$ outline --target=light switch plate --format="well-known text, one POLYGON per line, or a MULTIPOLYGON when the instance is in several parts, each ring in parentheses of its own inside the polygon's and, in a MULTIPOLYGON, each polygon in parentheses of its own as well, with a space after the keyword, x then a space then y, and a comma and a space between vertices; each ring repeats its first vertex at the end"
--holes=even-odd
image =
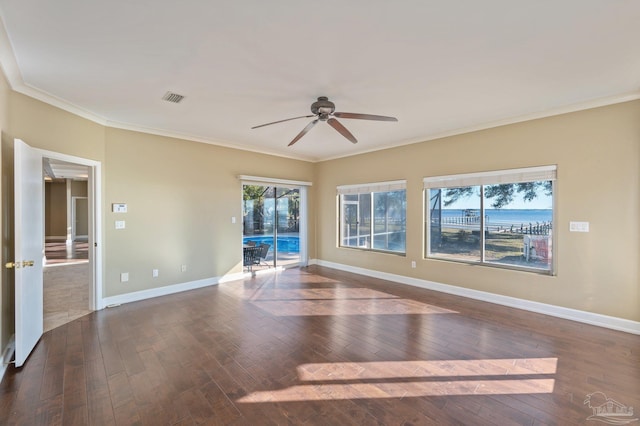
POLYGON ((570 221, 570 232, 589 232, 589 222, 570 221))

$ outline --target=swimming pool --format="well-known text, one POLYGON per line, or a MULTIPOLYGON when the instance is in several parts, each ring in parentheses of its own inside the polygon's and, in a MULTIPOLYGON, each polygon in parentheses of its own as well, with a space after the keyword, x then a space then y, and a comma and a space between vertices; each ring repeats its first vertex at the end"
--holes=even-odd
MULTIPOLYGON (((295 253, 299 253, 300 250, 299 245, 299 236, 278 236, 277 239, 278 251, 281 252, 295 253)), ((274 236, 244 236, 243 239, 243 244, 247 244, 248 241, 254 241, 257 245, 262 244, 268 244, 272 247, 268 250, 273 251, 273 245, 274 236)))

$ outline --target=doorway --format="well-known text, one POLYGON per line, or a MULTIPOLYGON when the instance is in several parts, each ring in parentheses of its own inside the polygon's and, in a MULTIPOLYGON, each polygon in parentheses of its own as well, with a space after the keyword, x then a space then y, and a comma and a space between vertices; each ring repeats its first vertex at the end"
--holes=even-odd
POLYGON ((90 258, 89 241, 91 219, 89 205, 91 167, 84 165, 45 156, 43 160, 44 192, 44 218, 45 222, 43 284, 43 310, 44 332, 60 326, 88 314, 95 309, 92 303, 93 287, 93 263, 90 258))
POLYGON ((243 245, 269 246, 262 253, 259 265, 255 265, 254 269, 260 269, 297 266, 303 263, 304 256, 302 255, 305 242, 301 240, 301 223, 304 223, 303 194, 306 192, 299 187, 282 185, 256 184, 245 184, 243 186, 243 245))

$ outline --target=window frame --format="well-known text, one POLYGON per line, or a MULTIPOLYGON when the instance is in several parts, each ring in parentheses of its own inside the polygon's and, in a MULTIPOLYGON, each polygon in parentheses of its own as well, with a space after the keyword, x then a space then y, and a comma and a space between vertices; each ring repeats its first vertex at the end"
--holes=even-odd
POLYGON ((434 176, 423 178, 423 213, 424 259, 476 265, 534 273, 553 276, 557 275, 557 232, 552 233, 551 244, 551 257, 548 269, 543 269, 489 261, 486 260, 485 233, 481 231, 485 228, 485 196, 484 192, 485 186, 500 184, 511 184, 541 181, 551 181, 552 219, 552 226, 557 230, 557 206, 556 202, 557 182, 557 165, 552 165, 542 166, 452 175, 434 176), (430 197, 429 193, 431 189, 439 189, 463 187, 480 186, 480 230, 479 237, 480 257, 477 261, 433 255, 431 248, 431 218, 430 197))
MULTIPOLYGON (((337 238, 337 248, 352 249, 371 252, 377 252, 402 256, 406 256, 406 218, 407 212, 406 203, 407 199, 406 188, 406 180, 391 181, 349 185, 343 185, 337 186, 337 217, 338 221, 337 238), (396 192, 404 190, 404 226, 402 231, 404 234, 404 247, 402 251, 374 248, 375 238, 375 194, 396 192), (357 203, 357 209, 360 210, 360 199, 363 195, 369 198, 369 221, 370 223, 368 237, 369 247, 351 246, 343 244, 345 232, 344 227, 344 219, 345 205, 357 203), (358 194, 359 201, 344 201, 344 195, 355 195, 358 194)), ((365 236, 358 231, 358 238, 365 236)))

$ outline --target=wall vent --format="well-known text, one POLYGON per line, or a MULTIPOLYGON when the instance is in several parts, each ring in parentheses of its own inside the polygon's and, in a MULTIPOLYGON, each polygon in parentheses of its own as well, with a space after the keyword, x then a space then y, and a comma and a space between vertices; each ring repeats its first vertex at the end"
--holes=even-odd
POLYGON ((183 95, 177 94, 169 91, 165 93, 165 94, 162 98, 163 100, 174 103, 178 103, 182 101, 185 97, 183 95))

